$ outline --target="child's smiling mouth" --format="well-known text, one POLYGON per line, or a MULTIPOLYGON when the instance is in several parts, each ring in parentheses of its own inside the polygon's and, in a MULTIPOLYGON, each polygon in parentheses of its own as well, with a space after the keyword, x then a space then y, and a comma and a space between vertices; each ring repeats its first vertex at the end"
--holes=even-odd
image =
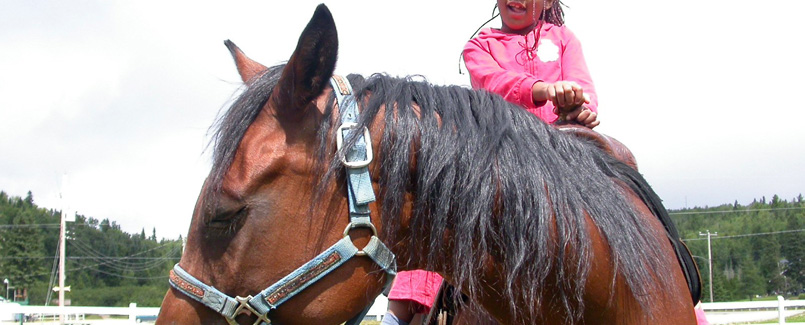
POLYGON ((514 1, 508 1, 507 4, 508 9, 514 13, 525 13, 526 11, 526 6, 524 2, 514 1))

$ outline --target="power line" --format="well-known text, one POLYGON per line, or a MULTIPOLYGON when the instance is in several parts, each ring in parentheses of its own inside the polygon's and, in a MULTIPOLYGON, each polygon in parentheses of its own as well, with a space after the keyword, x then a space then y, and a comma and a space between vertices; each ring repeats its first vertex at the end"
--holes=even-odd
POLYGON ((61 224, 2 224, 1 226, 0 224, 0 229, 19 228, 59 228, 61 224))
POLYGON ((774 211, 801 210, 805 210, 805 207, 790 207, 786 208, 776 208, 754 209, 728 210, 710 211, 695 211, 673 212, 669 212, 669 215, 684 215, 707 214, 717 214, 736 213, 751 212, 774 211))
MULTIPOLYGON (((770 235, 779 234, 790 233, 801 232, 805 231, 805 229, 796 229, 794 230, 787 230, 770 232, 756 233, 744 234, 725 236, 720 235, 719 237, 714 237, 713 240, 733 238, 749 237, 758 236, 770 235)), ((683 241, 689 241, 704 240, 707 238, 693 238, 689 239, 683 239, 683 241)))
MULTIPOLYGON (((105 262, 101 262, 93 264, 81 266, 79 267, 66 270, 68 272, 74 272, 101 265, 105 265, 109 263, 111 263, 111 261, 107 261, 105 262)), ((168 242, 166 243, 144 251, 142 251, 128 256, 132 257, 144 254, 150 251, 173 244, 175 244, 172 242, 168 242)), ((39 273, 41 274, 36 274, 31 276, 36 277, 49 274, 50 273, 39 273)))
POLYGON ((146 280, 161 279, 165 279, 169 277, 170 276, 164 275, 164 276, 142 277, 130 276, 103 271, 99 269, 88 267, 86 267, 90 270, 111 276, 129 279, 146 280))
POLYGON ((51 300, 53 291, 49 289, 54 287, 56 283, 58 264, 58 260, 60 253, 60 249, 61 241, 59 241, 56 250, 53 260, 53 263, 48 286, 45 290, 47 291, 47 296, 45 301, 45 305, 48 306, 51 300))
MULTIPOLYGON (((181 258, 181 256, 175 256, 173 257, 106 257, 103 259, 116 260, 114 259, 121 260, 173 260, 181 258)), ((58 259, 57 255, 54 257, 44 256, 0 256, 0 260, 5 259, 58 259)), ((95 259, 99 258, 95 256, 69 256, 65 258, 68 260, 95 259)))
MULTIPOLYGON (((130 262, 130 257, 125 257, 121 258, 117 257, 109 257, 91 248, 91 246, 76 240, 71 240, 70 242, 77 250, 86 255, 89 255, 88 258, 103 263, 103 265, 123 272, 133 272, 144 271, 162 266, 167 259, 149 259, 141 258, 140 262, 130 262)), ((168 255, 172 256, 178 252, 179 247, 173 247, 173 249, 163 255, 163 257, 168 255)), ((143 254, 156 248, 157 247, 141 252, 143 254)))

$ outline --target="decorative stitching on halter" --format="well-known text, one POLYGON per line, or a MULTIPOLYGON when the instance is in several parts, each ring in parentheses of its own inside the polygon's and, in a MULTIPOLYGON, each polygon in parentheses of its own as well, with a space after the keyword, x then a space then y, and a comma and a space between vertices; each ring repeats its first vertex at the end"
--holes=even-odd
POLYGON ((314 278, 328 269, 332 265, 341 260, 341 255, 337 252, 333 252, 325 258, 322 262, 311 269, 307 272, 301 274, 279 288, 273 293, 267 296, 265 299, 269 304, 273 305, 278 301, 286 297, 289 293, 293 292, 311 279, 314 278))
POLYGON ((332 75, 332 80, 334 80, 340 93, 345 96, 348 95, 352 94, 352 88, 346 84, 345 80, 344 82, 344 77, 338 75, 334 75, 333 77, 332 75))
POLYGON ((169 280, 175 285, 181 289, 199 298, 203 298, 206 292, 201 288, 190 283, 186 281, 175 273, 173 270, 170 270, 169 276, 169 280))

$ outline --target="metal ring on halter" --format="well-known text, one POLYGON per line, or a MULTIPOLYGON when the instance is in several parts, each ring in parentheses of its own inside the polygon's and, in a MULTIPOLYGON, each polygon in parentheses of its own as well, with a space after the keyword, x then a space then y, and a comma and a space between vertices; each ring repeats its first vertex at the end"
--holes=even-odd
POLYGON ((230 325, 235 325, 240 324, 234 320, 234 317, 245 313, 254 315, 258 317, 256 321, 252 325, 267 324, 271 324, 271 320, 267 316, 267 311, 264 315, 254 309, 254 307, 249 303, 253 298, 250 294, 246 297, 235 296, 235 300, 239 303, 233 314, 233 318, 225 317, 225 318, 230 325))
MULTIPOLYGON (((371 223, 349 223, 344 231, 343 236, 344 237, 348 237, 349 232, 351 229, 360 228, 370 228, 372 232, 372 237, 377 237, 378 233, 376 227, 371 223)), ((362 249, 359 250, 359 251, 355 253, 355 256, 367 256, 367 253, 362 249)))
MULTIPOLYGON (((340 159, 345 166, 349 168, 360 168, 365 167, 369 165, 373 158, 373 154, 371 146, 371 141, 370 134, 368 128, 364 127, 363 129, 364 135, 364 140, 366 143, 366 159, 357 161, 346 161, 346 155, 341 156, 340 159)), ((338 128, 336 137, 337 143, 337 149, 341 150, 344 141, 343 132, 345 130, 352 130, 358 124, 354 123, 344 123, 338 128)))

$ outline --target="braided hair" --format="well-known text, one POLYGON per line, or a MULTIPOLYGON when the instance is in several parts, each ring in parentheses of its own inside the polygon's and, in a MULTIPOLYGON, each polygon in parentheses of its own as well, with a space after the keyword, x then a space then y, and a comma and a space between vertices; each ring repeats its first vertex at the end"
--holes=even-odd
POLYGON ((540 20, 542 20, 557 26, 562 26, 564 23, 564 13, 562 8, 564 5, 561 0, 554 0, 554 3, 549 10, 544 10, 544 17, 540 16, 540 20))

